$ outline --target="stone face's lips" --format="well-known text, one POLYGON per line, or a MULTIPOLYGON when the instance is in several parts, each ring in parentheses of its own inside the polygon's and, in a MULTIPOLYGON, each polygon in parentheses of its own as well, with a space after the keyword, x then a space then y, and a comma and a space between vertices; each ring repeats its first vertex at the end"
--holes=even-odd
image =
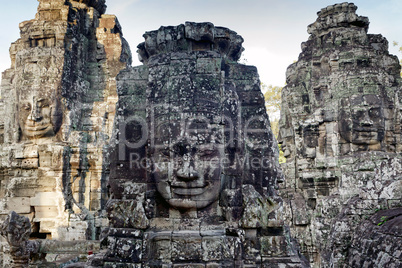
POLYGON ((184 188, 172 187, 172 190, 174 194, 186 196, 194 196, 203 194, 207 189, 207 187, 199 188, 184 188))
POLYGON ((29 131, 35 132, 37 131, 41 131, 46 129, 50 126, 51 126, 50 124, 46 124, 46 125, 39 126, 35 126, 31 127, 32 126, 26 126, 25 129, 29 131))
POLYGON ((361 132, 365 132, 369 133, 374 132, 384 131, 384 129, 380 128, 367 128, 359 127, 357 128, 353 128, 354 131, 361 132))
POLYGON ((174 188, 184 188, 188 189, 193 188, 204 188, 208 186, 208 183, 204 183, 203 181, 199 179, 194 181, 187 182, 181 181, 177 179, 172 182, 171 183, 171 187, 174 188))
POLYGON ((46 134, 47 133, 51 130, 52 126, 51 124, 44 124, 46 125, 34 126, 35 127, 25 125, 25 127, 24 132, 26 136, 31 137, 39 137, 46 134))
POLYGON ((180 182, 172 183, 171 188, 172 192, 177 195, 184 196, 195 196, 200 195, 207 191, 210 188, 207 186, 211 185, 209 183, 205 183, 197 181, 192 182, 184 183, 186 182, 180 182))

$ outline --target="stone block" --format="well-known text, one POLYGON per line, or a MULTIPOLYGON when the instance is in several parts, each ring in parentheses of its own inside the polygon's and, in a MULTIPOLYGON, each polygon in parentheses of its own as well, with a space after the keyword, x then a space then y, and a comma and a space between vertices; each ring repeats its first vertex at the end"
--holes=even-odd
POLYGON ((30 200, 31 205, 37 207, 53 206, 57 206, 61 199, 62 201, 63 197, 61 194, 62 193, 52 192, 37 192, 34 197, 31 197, 30 200))
POLYGON ((197 73, 214 74, 220 74, 221 66, 221 58, 198 58, 197 61, 196 67, 197 73))
POLYGON ((206 236, 202 238, 202 246, 203 260, 208 262, 210 261, 214 261, 233 260, 234 256, 231 254, 230 249, 228 245, 228 241, 226 240, 224 236, 206 236))
POLYGON ((15 211, 16 213, 23 214, 27 214, 33 212, 31 211, 32 209, 30 199, 29 197, 9 197, 6 202, 8 212, 9 211, 15 211))
POLYGON ((54 206, 36 206, 34 207, 35 213, 35 218, 36 220, 43 219, 50 219, 55 218, 59 216, 58 208, 54 206))
POLYGON ((90 181, 90 186, 91 192, 93 192, 99 190, 100 190, 101 186, 101 178, 99 177, 94 177, 96 178, 91 178, 90 181))
POLYGON ((13 150, 13 154, 15 159, 23 159, 24 157, 24 152, 22 146, 15 146, 15 148, 13 150))
POLYGON ((28 145, 24 147, 23 152, 23 158, 38 158, 38 149, 37 145, 28 145))
POLYGON ((238 265, 236 265, 234 261, 226 261, 224 262, 210 262, 206 263, 205 267, 208 268, 226 268, 237 267, 241 267, 238 265))
POLYGON ((187 75, 191 75, 189 74, 194 73, 196 65, 196 61, 194 60, 185 60, 181 59, 179 60, 172 60, 169 66, 169 74, 172 76, 187 75))
POLYGON ((52 153, 50 152, 41 152, 39 156, 39 166, 42 167, 52 167, 52 153))
POLYGON ((148 239, 147 246, 147 255, 149 259, 159 260, 163 261, 168 262, 171 260, 172 252, 172 232, 166 231, 164 232, 147 233, 146 235, 148 239))
POLYGON ((141 268, 143 267, 142 264, 129 263, 125 262, 126 263, 112 262, 104 262, 103 266, 106 268, 141 268))
POLYGON ((172 261, 177 262, 186 261, 197 262, 202 260, 202 239, 200 235, 197 235, 183 232, 179 234, 172 234, 172 261))
POLYGON ((288 247, 285 236, 265 236, 260 238, 261 248, 261 256, 264 257, 281 257, 288 256, 287 247, 288 249, 288 247))
POLYGON ((54 189, 56 189, 57 184, 57 180, 55 177, 45 176, 41 176, 41 177, 37 182, 38 189, 42 190, 40 191, 49 192, 54 191, 54 189))
POLYGON ((111 227, 120 228, 133 228, 144 229, 149 225, 149 221, 146 216, 142 202, 135 200, 112 200, 108 203, 107 212, 111 227))
MULTIPOLYGON (((19 197, 31 197, 35 195, 35 192, 37 188, 37 181, 31 177, 12 177, 10 181, 7 186, 7 190, 12 196, 19 197)), ((27 173, 30 174, 32 173, 27 173)))
POLYGON ((26 158, 22 159, 21 163, 21 167, 25 169, 29 169, 38 168, 39 164, 39 159, 37 158, 26 158))
POLYGON ((136 239, 135 239, 118 238, 116 242, 116 256, 124 260, 131 262, 140 262, 142 257, 142 240, 136 239))
MULTIPOLYGON (((44 233, 50 233, 54 230, 57 225, 55 221, 56 220, 40 220, 40 228, 39 232, 44 233)), ((37 222, 37 219, 36 220, 37 222)))
POLYGON ((243 243, 244 257, 243 257, 247 262, 251 262, 255 265, 260 264, 261 262, 261 246, 260 239, 257 237, 248 237, 243 243))

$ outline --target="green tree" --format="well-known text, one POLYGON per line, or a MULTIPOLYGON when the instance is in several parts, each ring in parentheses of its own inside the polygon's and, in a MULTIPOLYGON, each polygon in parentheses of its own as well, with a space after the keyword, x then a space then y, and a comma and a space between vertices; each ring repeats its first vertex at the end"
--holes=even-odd
MULTIPOLYGON (((279 130, 279 120, 281 105, 281 95, 282 87, 269 85, 268 86, 263 83, 262 82, 261 86, 264 93, 265 103, 268 115, 269 115, 271 127, 272 131, 276 138, 278 138, 279 130)), ((279 143, 279 162, 281 163, 285 163, 286 161, 285 157, 283 155, 283 151, 281 150, 281 146, 279 143)))
MULTIPOLYGON (((393 41, 393 46, 394 46, 398 47, 399 45, 399 43, 395 41, 393 41)), ((399 47, 399 51, 402 55, 402 46, 399 47)), ((402 59, 400 56, 400 63, 402 66, 402 59)), ((402 76, 402 69, 401 71, 401 78, 402 76)))
POLYGON ((270 118, 273 117, 277 117, 276 114, 280 111, 281 107, 281 95, 282 87, 269 85, 268 86, 263 83, 262 84, 262 91, 264 92, 265 104, 267 108, 267 111, 270 116, 270 118))

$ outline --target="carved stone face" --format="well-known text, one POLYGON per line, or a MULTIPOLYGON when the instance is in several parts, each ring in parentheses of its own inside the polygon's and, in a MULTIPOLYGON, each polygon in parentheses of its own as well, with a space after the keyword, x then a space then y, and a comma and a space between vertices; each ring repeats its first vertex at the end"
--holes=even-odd
POLYGON ((61 124, 61 113, 59 109, 58 101, 49 94, 37 92, 32 92, 32 94, 27 94, 20 97, 19 106, 19 125, 24 139, 35 139, 54 136, 61 124))
POLYGON ((160 124, 157 128, 156 146, 153 157, 154 165, 154 177, 156 181, 157 190, 170 206, 175 208, 184 210, 193 209, 200 209, 208 206, 215 202, 219 196, 221 188, 221 168, 220 161, 223 157, 223 147, 218 129, 210 128, 204 123, 185 122, 172 122, 160 124))
POLYGON ((341 105, 339 122, 340 134, 347 141, 359 145, 372 145, 381 142, 384 138, 385 122, 382 101, 377 95, 365 95, 361 96, 353 97, 349 100, 345 99, 341 101, 341 105))
POLYGON ((281 146, 281 150, 283 151, 285 157, 288 159, 293 157, 293 153, 295 149, 294 140, 293 135, 292 137, 293 132, 291 129, 291 128, 285 126, 281 126, 281 130, 280 128, 278 138, 278 142, 281 146))

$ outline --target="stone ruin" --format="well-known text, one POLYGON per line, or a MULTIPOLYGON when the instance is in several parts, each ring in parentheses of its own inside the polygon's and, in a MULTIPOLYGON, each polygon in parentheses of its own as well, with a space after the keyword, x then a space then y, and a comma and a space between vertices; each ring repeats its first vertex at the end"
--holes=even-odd
MULTIPOLYGON (((68 241, 75 240, 99 239, 100 229, 108 224, 102 213, 108 198, 106 184, 108 170, 105 160, 106 148, 112 133, 116 103, 118 98, 116 90, 116 77, 119 72, 131 64, 131 56, 127 42, 122 37, 121 28, 115 16, 104 14, 106 6, 102 0, 90 1, 40 0, 37 14, 33 20, 20 23, 21 38, 12 44, 10 50, 11 68, 3 72, 1 90, 0 109, 0 219, 4 220, 11 210, 29 218, 32 225, 31 238, 44 238, 68 241)), ((10 261, 8 255, 2 253, 9 249, 3 239, 0 244, 0 266, 4 267, 10 261)))
POLYGON ((208 23, 190 23, 162 28, 144 34, 145 42, 137 47, 143 66, 131 67, 131 53, 116 17, 105 14, 105 0, 40 0, 36 18, 20 24, 21 38, 11 45, 12 67, 3 73, 0 106, 0 126, 0 235, 0 264, 4 267, 52 267, 73 262, 69 267, 308 267, 291 237, 287 225, 313 267, 362 267, 367 266, 396 267, 400 266, 401 222, 401 79, 398 59, 388 54, 388 43, 382 36, 367 34, 368 19, 356 15, 356 5, 346 3, 330 6, 319 12, 317 21, 309 26, 310 39, 303 44, 299 60, 288 68, 287 85, 283 90, 279 140, 288 160, 280 169, 277 145, 270 128, 256 68, 237 63, 243 50, 241 37, 231 30, 208 23), (81 254, 93 254, 86 263, 81 254))
POLYGON ((1 265, 19 267, 61 265, 63 260, 55 261, 60 255, 67 260, 87 251, 99 250, 99 243, 87 242, 101 239, 106 250, 92 257, 85 266, 121 267, 154 266, 196 267, 271 266, 299 267, 301 263, 282 219, 282 202, 274 188, 283 177, 278 161, 277 145, 270 128, 256 67, 238 64, 244 40, 233 31, 207 23, 188 23, 174 27, 164 27, 145 34, 145 42, 139 45, 139 55, 144 65, 132 68, 130 50, 122 35, 121 28, 115 16, 105 15, 105 1, 58 1, 40 0, 36 18, 20 24, 21 38, 12 44, 10 51, 12 66, 3 73, 1 92, 2 114, 8 113, 1 125, 2 140, 0 170, 0 214, 3 221, 0 232, 4 238, 1 243, 1 265))
POLYGON ((376 267, 399 267, 401 263, 400 246, 402 242, 400 229, 402 224, 402 168, 401 95, 402 81, 400 75, 401 68, 397 57, 389 54, 387 40, 379 34, 367 34, 369 23, 368 18, 356 15, 356 5, 349 3, 330 6, 321 10, 316 21, 308 27, 309 39, 302 44, 302 51, 297 62, 289 66, 287 73, 287 86, 283 89, 279 140, 287 160, 283 167, 286 179, 280 186, 280 192, 285 204, 285 222, 289 224, 293 236, 299 241, 302 254, 308 257, 314 267, 366 267, 370 264, 376 267))
POLYGON ((281 202, 275 190, 277 180, 282 180, 282 174, 279 166, 277 145, 270 128, 256 68, 237 63, 243 50, 241 37, 227 28, 217 27, 210 23, 187 23, 172 27, 164 27, 144 34, 145 42, 138 46, 140 58, 145 65, 124 70, 117 77, 118 102, 115 128, 116 132, 112 142, 116 146, 110 152, 110 198, 106 208, 109 220, 106 240, 107 251, 89 262, 93 266, 116 267, 136 267, 141 264, 149 267, 235 267, 300 267, 301 263, 282 221, 281 202))

